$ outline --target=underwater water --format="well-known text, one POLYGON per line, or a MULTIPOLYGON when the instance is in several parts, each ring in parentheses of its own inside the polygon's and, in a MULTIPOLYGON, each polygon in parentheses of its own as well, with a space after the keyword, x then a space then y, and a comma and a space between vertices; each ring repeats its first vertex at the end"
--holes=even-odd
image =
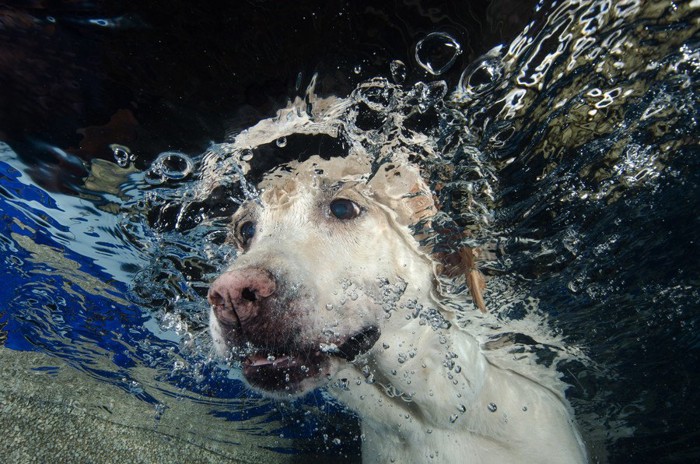
MULTIPOLYGON (((218 123, 227 128, 211 130, 211 114, 196 106, 182 119, 172 115, 186 110, 159 101, 154 107, 170 108, 173 127, 160 133, 152 120, 135 126, 128 115, 117 112, 108 125, 84 129, 78 149, 56 135, 50 115, 45 115, 49 142, 14 137, 12 118, 2 115, 7 144, 0 145, 1 274, 0 303, 0 362, 7 363, 7 352, 48 354, 31 371, 60 385, 62 371, 76 370, 98 384, 111 385, 144 406, 150 418, 144 428, 220 451, 222 463, 244 447, 271 461, 290 462, 297 458, 358 462, 361 439, 356 419, 321 391, 299 401, 270 401, 247 389, 235 367, 215 358, 207 331, 207 286, 236 255, 226 241, 228 217, 250 193, 257 175, 279 162, 318 153, 337 156, 359 147, 378 160, 394 149, 411 151, 435 190, 445 227, 469 232, 459 243, 491 250, 480 266, 489 279, 485 303, 503 327, 484 335, 485 348, 495 351, 505 336, 563 377, 568 397, 597 460, 611 462, 693 462, 699 458, 698 327, 699 215, 698 83, 700 59, 697 37, 700 5, 697 1, 534 1, 506 42, 478 43, 458 25, 460 18, 446 4, 431 12, 434 29, 422 25, 401 36, 403 51, 377 39, 389 56, 383 61, 351 54, 313 74, 302 68, 291 89, 270 89, 269 94, 313 103, 316 94, 338 96, 341 109, 333 121, 303 130, 278 116, 264 137, 254 138, 243 130, 288 105, 284 98, 256 105, 240 102, 218 123), (173 134, 173 145, 159 145, 131 135, 139 133, 173 134), (249 163, 248 182, 240 182, 237 161, 249 163), (539 321, 548 329, 534 334, 524 322, 539 321), (342 80, 333 73, 336 65, 349 72, 342 80), (84 160, 93 144, 99 156, 84 160), (213 142, 201 134, 219 134, 213 142)), ((197 99, 221 104, 206 78, 223 78, 202 73, 191 84, 197 99)), ((115 13, 99 28, 139 31, 143 24, 115 13)), ((86 24, 87 10, 80 15, 42 16, 48 35, 51 24, 86 24)), ((87 412, 120 423, 118 408, 105 398, 87 412)), ((367 10, 315 11, 360 22, 367 10)), ((8 375, 1 390, 22 394, 8 375)), ((447 248, 457 246, 439 234, 434 239, 447 248)), ((54 127, 71 123, 69 118, 59 118, 54 127)), ((265 96, 265 79, 255 91, 265 96)))

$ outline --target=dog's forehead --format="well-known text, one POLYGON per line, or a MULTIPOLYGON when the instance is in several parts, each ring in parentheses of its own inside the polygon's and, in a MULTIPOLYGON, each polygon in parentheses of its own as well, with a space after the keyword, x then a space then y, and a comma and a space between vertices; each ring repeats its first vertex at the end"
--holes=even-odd
POLYGON ((257 186, 262 193, 263 202, 270 205, 283 203, 305 191, 313 192, 340 183, 361 183, 366 182, 370 175, 371 164, 360 157, 332 158, 327 160, 317 156, 313 156, 307 160, 303 162, 294 161, 280 166, 269 172, 257 186))
POLYGON ((274 208, 287 206, 302 195, 312 195, 342 186, 352 185, 356 190, 360 186, 363 194, 393 211, 398 222, 409 226, 436 213, 432 195, 418 168, 410 163, 396 162, 388 162, 374 168, 368 157, 352 156, 341 158, 324 159, 316 155, 303 162, 296 161, 279 166, 268 173, 258 185, 263 203, 274 208))

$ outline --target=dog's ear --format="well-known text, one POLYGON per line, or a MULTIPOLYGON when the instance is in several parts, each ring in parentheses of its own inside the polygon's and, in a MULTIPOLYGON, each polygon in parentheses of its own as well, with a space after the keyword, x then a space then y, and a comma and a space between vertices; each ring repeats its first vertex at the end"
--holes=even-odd
POLYGON ((474 302, 481 312, 485 313, 486 309, 483 297, 483 292, 486 288, 486 284, 484 276, 478 269, 477 264, 479 250, 474 248, 464 247, 458 251, 460 258, 460 271, 465 277, 468 288, 474 302))
MULTIPOLYGON (((368 184, 372 189, 375 199, 392 210, 400 224, 410 227, 415 227, 421 223, 420 229, 432 229, 432 220, 438 212, 435 198, 415 165, 411 164, 386 163, 379 168, 368 184)), ((485 279, 477 265, 479 250, 468 247, 462 247, 455 251, 441 252, 432 249, 432 245, 426 245, 431 248, 428 252, 439 264, 439 272, 451 278, 463 277, 475 304, 482 312, 486 312, 483 294, 486 287, 485 279)), ((438 230, 439 235, 445 233, 450 236, 442 238, 451 243, 461 243, 463 234, 438 230)), ((423 233, 418 232, 416 239, 421 243, 425 237, 423 233)))
POLYGON ((372 190, 375 200, 391 209, 396 214, 396 219, 400 224, 411 227, 434 216, 437 211, 430 190, 421 176, 417 167, 410 164, 387 163, 380 166, 368 183, 372 190))
MULTIPOLYGON (((432 254, 434 258, 439 264, 437 273, 452 279, 460 278, 464 278, 469 291, 474 303, 484 314, 486 310, 483 294, 486 288, 486 283, 484 275, 479 271, 478 266, 479 256, 481 252, 478 248, 474 248, 461 245, 458 249, 450 248, 448 250, 434 251, 432 254)), ((439 230, 438 232, 441 236, 441 242, 450 244, 459 243, 463 240, 463 234, 455 230, 439 230)))

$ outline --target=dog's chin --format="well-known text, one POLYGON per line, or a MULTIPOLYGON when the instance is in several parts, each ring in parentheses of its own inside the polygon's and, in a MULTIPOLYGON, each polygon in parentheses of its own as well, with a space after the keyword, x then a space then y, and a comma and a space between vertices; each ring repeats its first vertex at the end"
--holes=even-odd
POLYGON ((380 330, 374 326, 370 326, 346 338, 340 346, 321 344, 313 349, 297 350, 279 354, 273 354, 268 350, 262 350, 252 353, 248 351, 246 356, 242 360, 242 374, 251 387, 272 397, 287 396, 300 396, 325 385, 331 377, 339 364, 350 362, 369 351, 380 337, 380 330))

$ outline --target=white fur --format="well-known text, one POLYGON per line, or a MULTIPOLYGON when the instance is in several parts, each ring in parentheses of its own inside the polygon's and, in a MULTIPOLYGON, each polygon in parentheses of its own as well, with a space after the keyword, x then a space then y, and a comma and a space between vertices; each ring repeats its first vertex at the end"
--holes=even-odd
MULTIPOLYGON (((350 159, 327 161, 314 158, 296 166, 293 173, 273 173, 263 182, 261 199, 244 207, 235 216, 249 215, 257 223, 257 234, 228 271, 232 272, 252 267, 276 270, 297 293, 290 300, 295 317, 301 318, 300 339, 321 345, 352 334, 371 324, 378 326, 382 335, 371 349, 351 362, 333 357, 325 376, 305 380, 301 393, 322 385, 361 417, 363 436, 363 463, 584 463, 587 455, 565 400, 545 386, 518 373, 495 366, 484 356, 476 339, 457 325, 456 316, 435 288, 436 264, 428 250, 421 249, 407 226, 434 211, 429 191, 419 182, 416 169, 408 166, 380 172, 368 181, 368 163, 350 159), (328 203, 334 198, 350 198, 365 209, 359 218, 342 222, 328 214, 328 203), (417 186, 418 196, 431 201, 415 202, 416 193, 407 194, 417 186), (410 197, 414 202, 408 207, 404 207, 410 197), (314 174, 321 167, 324 175, 314 174)), ((225 356, 229 345, 212 311, 211 330, 218 352, 225 356)))

